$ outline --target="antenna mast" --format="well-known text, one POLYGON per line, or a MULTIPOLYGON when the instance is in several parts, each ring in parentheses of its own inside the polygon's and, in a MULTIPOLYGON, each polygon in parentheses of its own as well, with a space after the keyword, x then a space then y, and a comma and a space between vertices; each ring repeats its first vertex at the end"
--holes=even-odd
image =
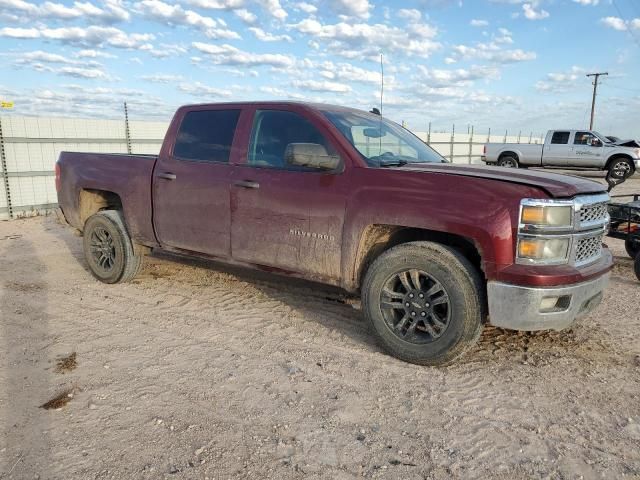
POLYGON ((382 116, 383 107, 383 103, 384 83, 384 76, 383 59, 383 55, 381 52, 380 57, 380 61, 381 81, 380 102, 380 113, 382 116))

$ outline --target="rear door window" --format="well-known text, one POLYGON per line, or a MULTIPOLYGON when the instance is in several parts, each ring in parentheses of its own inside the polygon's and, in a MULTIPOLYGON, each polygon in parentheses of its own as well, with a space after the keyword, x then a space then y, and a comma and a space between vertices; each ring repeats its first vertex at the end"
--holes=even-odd
POLYGON ((570 132, 557 131, 552 134, 551 144, 568 144, 570 133, 570 132))
POLYGON ((205 110, 188 112, 183 119, 178 130, 173 155, 180 159, 195 161, 228 163, 234 136, 240 113, 239 109, 233 110, 205 110))

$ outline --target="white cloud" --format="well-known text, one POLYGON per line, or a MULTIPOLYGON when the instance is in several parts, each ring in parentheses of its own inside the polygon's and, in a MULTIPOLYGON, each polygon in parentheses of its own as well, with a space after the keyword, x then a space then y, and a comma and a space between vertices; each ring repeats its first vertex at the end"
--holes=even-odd
POLYGON ((237 32, 227 29, 222 21, 209 17, 203 16, 192 10, 185 10, 179 5, 165 3, 159 0, 144 0, 135 4, 136 9, 147 18, 164 23, 171 26, 178 25, 197 28, 209 38, 216 39, 237 39, 241 38, 237 32))
POLYGON ((154 74, 152 75, 146 75, 139 77, 143 80, 153 83, 168 84, 178 82, 185 79, 181 75, 163 74, 154 74))
POLYGON ((298 2, 295 7, 296 9, 308 14, 314 14, 316 13, 318 9, 316 6, 309 3, 303 2, 298 2))
POLYGON ((370 11, 373 7, 369 2, 369 0, 330 0, 329 3, 330 8, 336 13, 352 17, 356 17, 366 19, 370 17, 370 11))
POLYGON ((537 10, 533 4, 529 3, 524 3, 522 6, 524 13, 525 18, 532 20, 540 20, 549 17, 549 13, 543 9, 537 10))
POLYGON ((224 10, 232 10, 243 7, 245 4, 245 0, 188 0, 187 3, 194 6, 207 9, 224 10))
POLYGON ((328 81, 306 80, 295 80, 291 83, 294 87, 307 90, 318 92, 343 93, 347 93, 353 90, 349 85, 336 82, 328 81))
POLYGON ((587 5, 595 6, 599 4, 599 0, 572 0, 576 3, 578 3, 582 5, 589 6, 587 5))
POLYGON ((183 83, 178 86, 179 90, 194 96, 199 97, 228 97, 232 95, 232 91, 225 89, 221 89, 216 87, 212 87, 204 84, 200 82, 190 82, 188 83, 183 83))
POLYGON ((628 21, 618 17, 609 16, 601 19, 600 21, 607 27, 619 31, 626 31, 630 29, 636 30, 640 30, 640 18, 635 18, 628 21))
POLYGON ((248 24, 252 24, 256 22, 257 20, 257 16, 253 13, 246 9, 242 8, 240 9, 234 10, 235 15, 239 17, 244 23, 248 24))
POLYGON ((0 36, 5 37, 23 39, 34 39, 40 37, 40 31, 35 28, 23 28, 5 27, 0 29, 0 36))
POLYGON ((116 56, 105 52, 92 49, 84 49, 79 51, 74 55, 80 58, 117 58, 116 56))
POLYGON ((291 42, 292 38, 288 35, 284 34, 280 35, 275 35, 271 33, 267 32, 262 29, 258 27, 251 27, 247 29, 252 32, 257 39, 263 42, 267 42, 286 41, 291 42))
POLYGON ((546 75, 546 79, 536 82, 535 87, 538 91, 547 92, 562 92, 569 91, 575 88, 576 83, 579 79, 583 79, 586 72, 584 68, 577 66, 573 66, 569 71, 550 73, 546 75))
POLYGON ((401 9, 397 12, 398 17, 409 20, 413 22, 417 22, 421 20, 422 15, 420 11, 416 9, 401 9))
POLYGON ((490 23, 486 20, 478 19, 473 19, 470 21, 470 25, 474 27, 487 27, 489 24, 490 23))
POLYGON ((438 30, 425 23, 410 23, 402 28, 383 24, 353 23, 342 22, 335 24, 323 24, 312 17, 290 26, 302 33, 326 42, 329 50, 337 55, 349 58, 378 58, 381 52, 415 56, 426 58, 441 47, 440 43, 434 40, 438 30))
POLYGON ((36 28, 17 28, 7 27, 0 29, 0 37, 6 37, 26 39, 35 39, 39 38, 58 41, 62 43, 88 47, 108 45, 116 48, 150 50, 152 47, 148 42, 156 37, 152 34, 126 33, 114 27, 91 26, 86 28, 78 27, 71 27, 49 28, 44 26, 36 28))
POLYGON ((227 44, 219 45, 210 44, 199 42, 194 42, 191 46, 203 54, 206 54, 214 64, 227 65, 262 66, 289 67, 294 66, 295 60, 291 55, 265 53, 267 54, 247 52, 227 44))
POLYGON ((459 87, 467 86, 471 85, 474 81, 484 79, 495 79, 499 78, 499 70, 494 66, 480 66, 474 65, 467 69, 457 69, 449 70, 428 68, 419 64, 417 68, 418 72, 417 79, 420 84, 436 88, 459 87))
POLYGON ((263 7, 270 15, 279 20, 285 20, 288 15, 286 11, 282 7, 279 0, 261 0, 263 7))
MULTIPOLYGON (((355 66, 349 63, 336 63, 329 61, 325 61, 318 64, 311 63, 309 66, 318 69, 320 75, 329 80, 338 80, 344 82, 355 82, 379 85, 381 80, 379 71, 369 70, 355 66)), ((388 84, 393 82, 393 77, 386 75, 384 81, 388 84)))
POLYGON ((56 3, 49 1, 37 5, 23 0, 0 0, 0 7, 7 11, 11 11, 21 15, 26 15, 28 20, 32 20, 36 18, 69 20, 83 18, 89 19, 93 22, 106 23, 115 23, 130 20, 130 15, 120 0, 104 0, 101 6, 99 7, 89 2, 74 2, 72 6, 67 6, 60 3, 56 3))
POLYGON ((527 51, 520 49, 503 49, 499 42, 490 42, 488 43, 478 43, 473 46, 461 45, 453 46, 452 56, 455 60, 464 59, 479 59, 501 64, 518 62, 532 60, 538 57, 535 52, 527 51))

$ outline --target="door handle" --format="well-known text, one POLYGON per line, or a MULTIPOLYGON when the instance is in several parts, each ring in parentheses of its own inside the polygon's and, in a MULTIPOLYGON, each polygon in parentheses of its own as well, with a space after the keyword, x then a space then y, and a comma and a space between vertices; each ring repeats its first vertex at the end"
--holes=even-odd
POLYGON ((163 172, 165 173, 159 173, 156 175, 159 179, 160 178, 168 180, 174 180, 178 177, 175 174, 167 172, 163 172))
POLYGON ((246 180, 242 180, 244 181, 238 181, 234 182, 234 185, 240 187, 252 189, 258 189, 259 187, 259 183, 252 181, 246 180))

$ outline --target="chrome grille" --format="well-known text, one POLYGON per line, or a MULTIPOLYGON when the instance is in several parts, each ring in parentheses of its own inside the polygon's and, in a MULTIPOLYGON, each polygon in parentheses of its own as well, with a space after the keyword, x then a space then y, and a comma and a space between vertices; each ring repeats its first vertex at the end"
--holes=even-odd
POLYGON ((598 259, 602 253, 603 234, 599 235, 587 238, 578 239, 575 249, 574 264, 579 265, 589 263, 598 259))
POLYGON ((579 217, 580 225, 583 226, 602 223, 605 223, 609 220, 608 216, 607 203, 603 201, 602 203, 598 203, 586 205, 583 205, 579 212, 579 217))

